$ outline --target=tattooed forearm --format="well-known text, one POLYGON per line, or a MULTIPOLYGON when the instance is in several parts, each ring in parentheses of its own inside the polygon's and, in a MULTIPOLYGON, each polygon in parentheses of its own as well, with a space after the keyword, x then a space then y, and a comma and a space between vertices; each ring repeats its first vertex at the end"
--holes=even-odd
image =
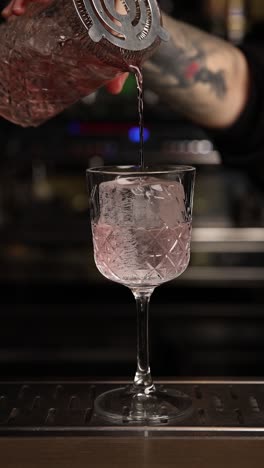
MULTIPOLYGON (((222 124, 221 119, 228 124, 236 115, 227 115, 226 106, 232 103, 237 97, 236 83, 238 74, 247 70, 241 52, 228 43, 186 24, 178 22, 170 18, 166 17, 165 27, 169 30, 170 39, 167 43, 163 43, 158 50, 145 65, 145 83, 160 95, 161 99, 180 112, 202 123, 215 125, 222 124), (220 110, 219 118, 214 114, 220 110)), ((237 102, 239 112, 246 98, 242 96, 243 103, 237 102)))
POLYGON ((205 67, 201 67, 201 69, 196 73, 195 78, 195 82, 201 82, 206 84, 206 83, 210 84, 212 89, 215 93, 218 98, 220 98, 224 97, 227 91, 227 87, 225 81, 224 73, 223 71, 213 72, 208 69, 205 67))
POLYGON ((226 84, 223 70, 215 71, 210 70, 206 64, 206 54, 199 42, 186 48, 178 46, 174 38, 170 39, 170 43, 163 46, 161 52, 155 55, 151 60, 153 65, 162 70, 164 76, 163 81, 163 86, 169 86, 184 89, 189 88, 199 82, 209 86, 210 89, 220 98, 224 96, 226 92, 226 84), (167 77, 168 81, 166 85, 164 78, 167 77), (173 79, 175 83, 169 83, 173 79))

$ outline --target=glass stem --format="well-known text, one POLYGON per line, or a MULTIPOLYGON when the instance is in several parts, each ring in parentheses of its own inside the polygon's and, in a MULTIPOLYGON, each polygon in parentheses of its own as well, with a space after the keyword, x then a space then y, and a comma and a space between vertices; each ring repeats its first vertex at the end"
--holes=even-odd
POLYGON ((148 327, 149 317, 149 306, 150 298, 154 288, 150 289, 144 290, 132 290, 136 301, 137 311, 137 368, 133 384, 133 388, 138 393, 142 392, 146 395, 155 391, 155 388, 152 380, 149 362, 149 331, 148 327))

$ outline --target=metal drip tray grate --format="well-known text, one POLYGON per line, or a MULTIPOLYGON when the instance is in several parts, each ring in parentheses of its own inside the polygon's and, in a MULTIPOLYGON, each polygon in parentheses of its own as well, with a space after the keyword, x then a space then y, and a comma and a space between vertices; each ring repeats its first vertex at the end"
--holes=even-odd
POLYGON ((141 434, 149 436, 176 435, 174 436, 191 435, 199 436, 212 435, 217 436, 230 435, 249 436, 264 435, 264 381, 188 381, 166 382, 166 385, 188 394, 193 400, 193 411, 191 415, 174 423, 166 423, 155 426, 144 426, 137 424, 126 423, 117 426, 107 423, 94 413, 94 399, 103 392, 127 383, 128 382, 106 382, 66 381, 42 382, 37 381, 17 382, 0 382, 0 435, 23 434, 31 435, 53 433, 67 435, 81 434, 92 435, 137 435, 141 434))

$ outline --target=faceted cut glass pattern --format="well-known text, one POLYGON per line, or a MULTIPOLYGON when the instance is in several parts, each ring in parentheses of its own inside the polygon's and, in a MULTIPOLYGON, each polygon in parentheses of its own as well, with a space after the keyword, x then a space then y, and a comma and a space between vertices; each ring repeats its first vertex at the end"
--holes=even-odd
POLYGON ((185 270, 188 265, 190 256, 190 249, 191 227, 190 223, 180 223, 176 226, 172 228, 164 226, 159 229, 129 228, 125 228, 115 227, 99 223, 93 225, 93 231, 95 262, 100 272, 109 279, 131 286, 134 285, 154 286, 170 280, 177 277, 185 270))

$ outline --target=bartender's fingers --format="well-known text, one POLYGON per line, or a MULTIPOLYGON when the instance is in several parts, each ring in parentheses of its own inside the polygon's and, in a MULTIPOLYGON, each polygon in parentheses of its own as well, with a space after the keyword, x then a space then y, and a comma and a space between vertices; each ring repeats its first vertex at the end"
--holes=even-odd
POLYGON ((128 77, 129 73, 123 73, 123 74, 119 76, 110 82, 106 85, 106 89, 107 89, 109 93, 114 94, 119 94, 122 90, 125 82, 128 77))
POLYGON ((12 10, 12 14, 17 15, 21 15, 25 13, 27 4, 30 3, 26 0, 15 0, 13 4, 12 10))
POLYGON ((15 0, 13 0, 2 10, 1 15, 5 18, 6 18, 10 16, 11 16, 14 3, 15 3, 15 0))
POLYGON ((11 2, 4 8, 2 12, 2 17, 7 18, 13 15, 19 16, 24 14, 26 10, 28 4, 32 2, 32 1, 36 1, 41 4, 50 3, 50 0, 11 0, 11 2))
MULTIPOLYGON (((8 18, 12 15, 16 15, 17 16, 22 15, 25 13, 27 5, 32 1, 38 1, 38 3, 48 3, 51 1, 49 0, 11 0, 7 6, 2 10, 1 14, 4 18, 8 18)), ((116 0, 116 7, 117 11, 121 13, 125 13, 126 11, 122 1, 118 0, 116 0)))

